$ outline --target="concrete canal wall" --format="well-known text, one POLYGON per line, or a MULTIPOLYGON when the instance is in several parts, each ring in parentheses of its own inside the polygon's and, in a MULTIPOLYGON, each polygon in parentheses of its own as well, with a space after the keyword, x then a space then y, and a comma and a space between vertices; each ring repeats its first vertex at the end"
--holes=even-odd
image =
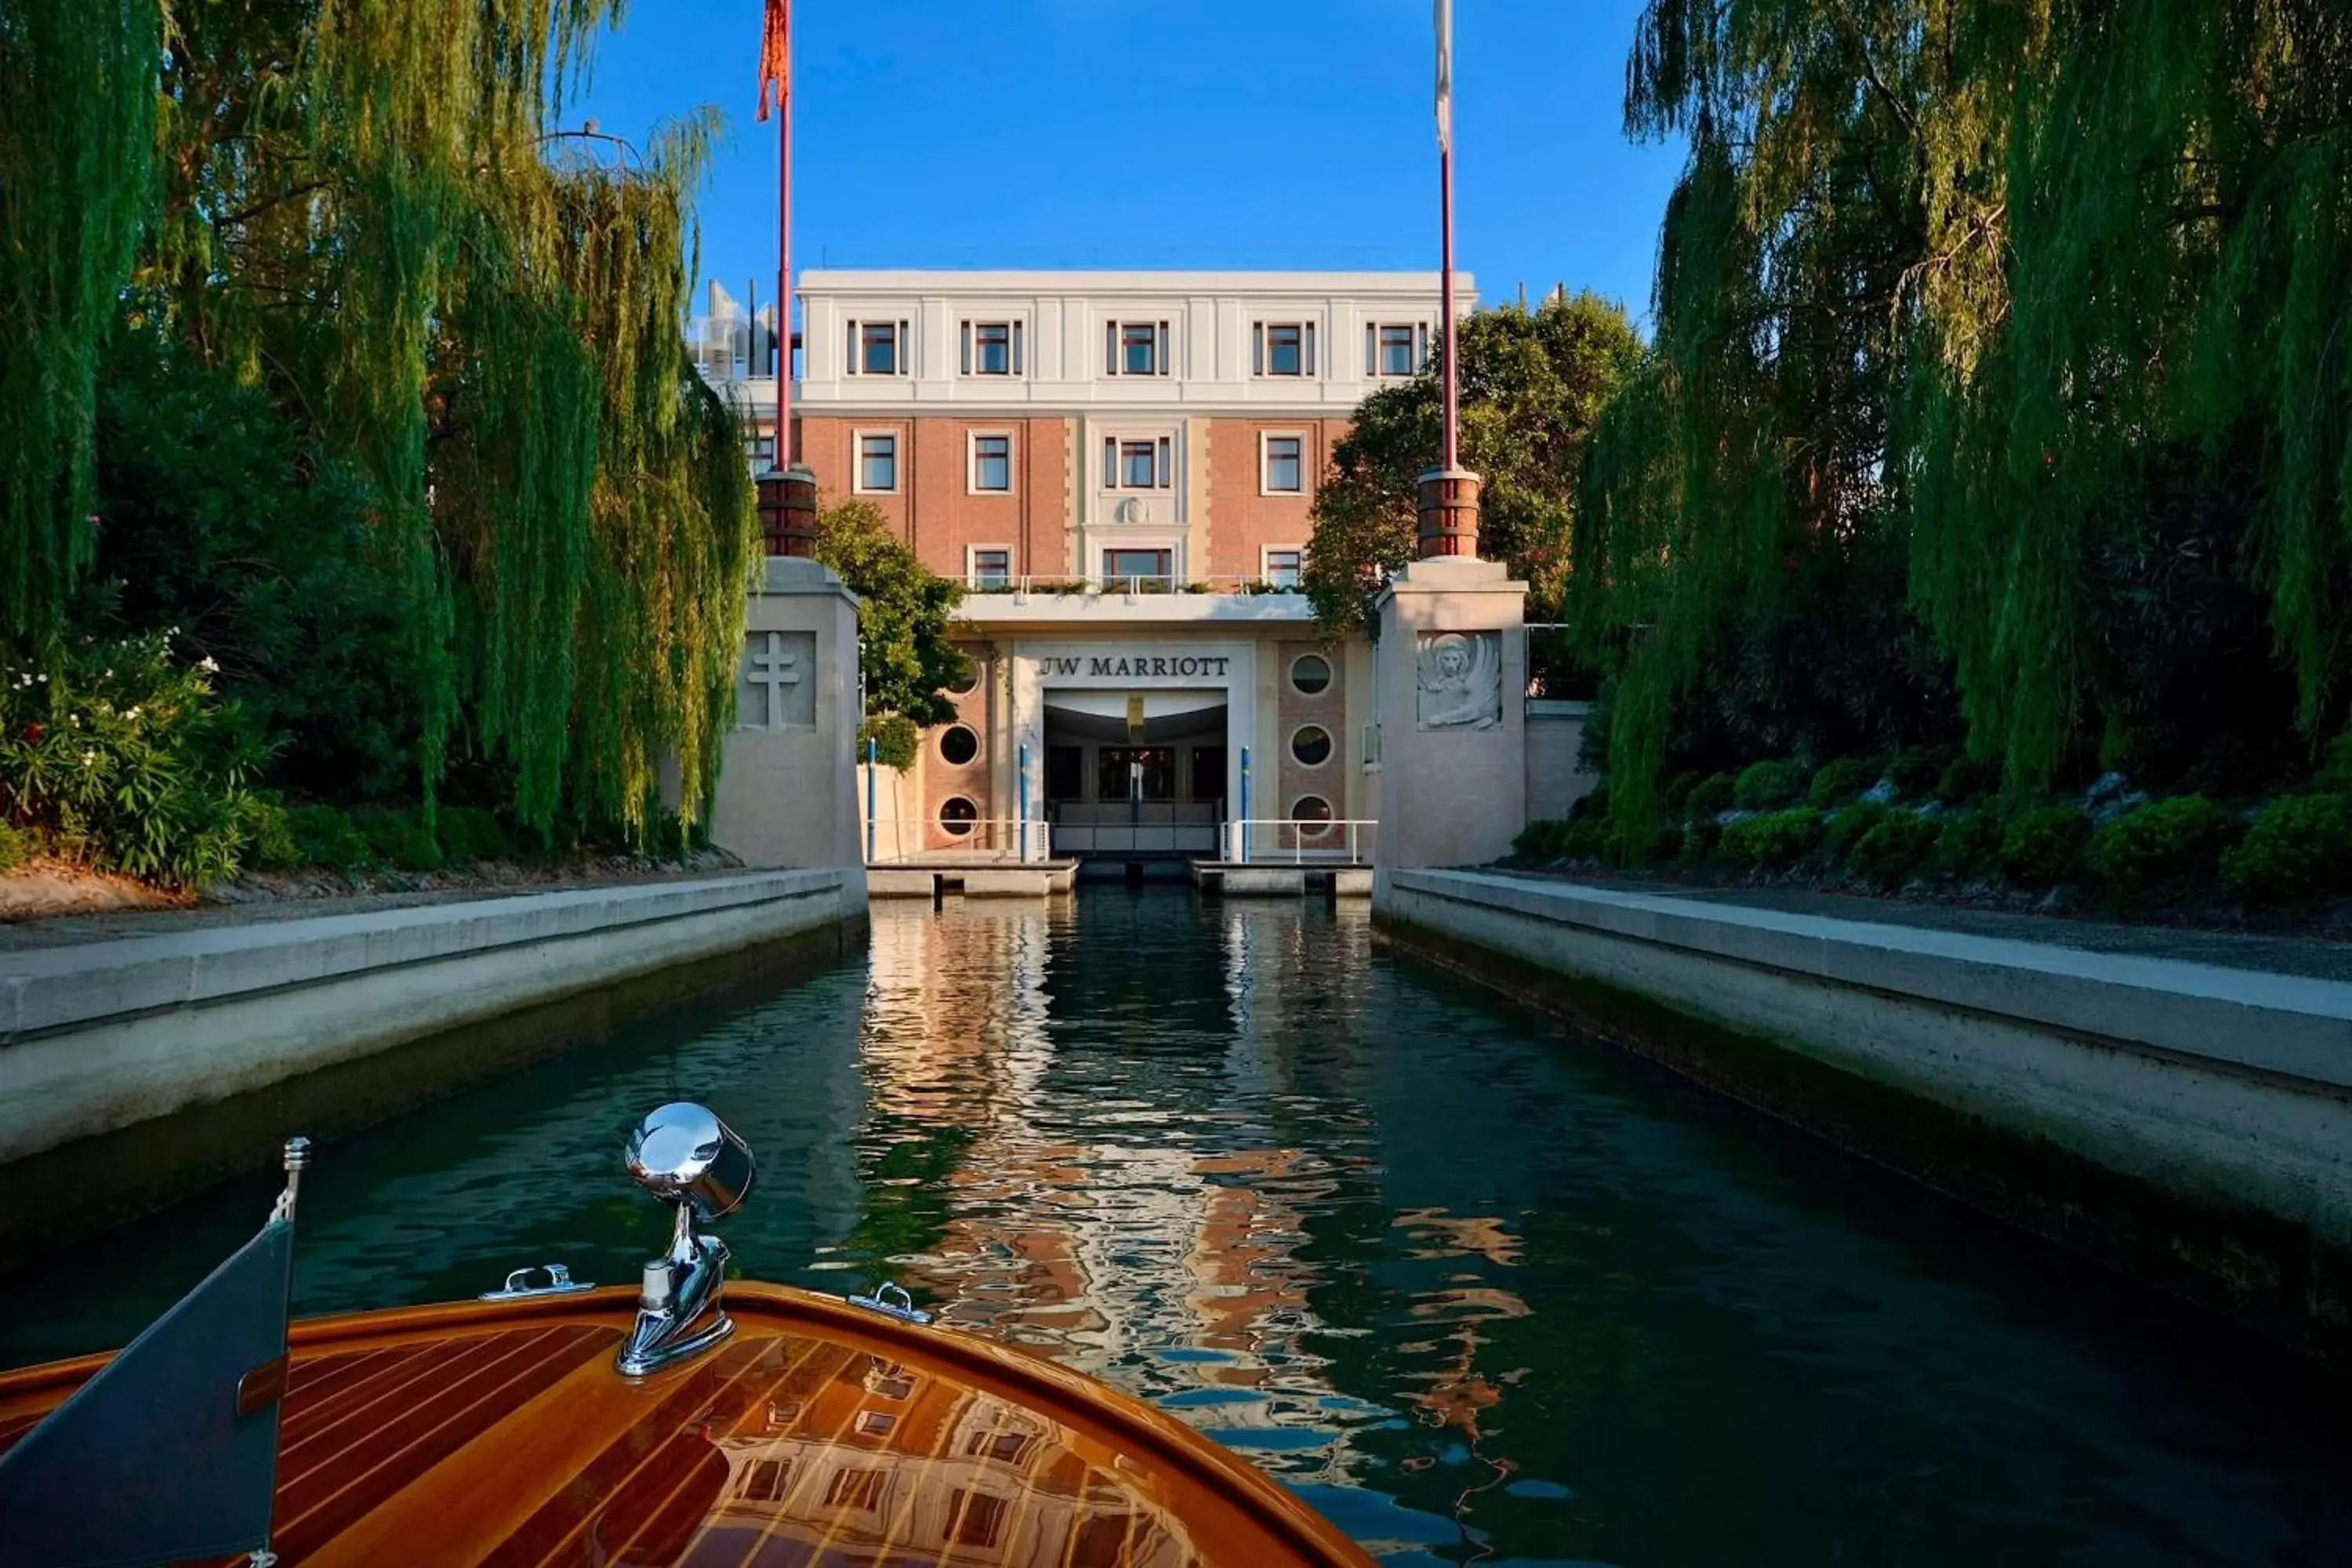
POLYGON ((1385 935, 1949 1194, 2331 1360, 2352 1363, 2352 986, 2337 982, 1473 872, 1395 870, 1375 905, 1385 935))
POLYGON ((864 881, 856 870, 780 870, 689 880, 586 889, 220 927, 19 952, 0 956, 0 1165, 383 1052, 398 1046, 682 967, 805 937, 838 948, 862 929, 866 912, 864 881))

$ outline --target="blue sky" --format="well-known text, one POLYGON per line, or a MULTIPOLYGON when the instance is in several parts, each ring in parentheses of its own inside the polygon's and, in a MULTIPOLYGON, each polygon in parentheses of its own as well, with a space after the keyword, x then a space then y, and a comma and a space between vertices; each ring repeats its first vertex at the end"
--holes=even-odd
MULTIPOLYGON (((795 0, 795 264, 804 267, 1435 268, 1436 256, 1431 0, 795 0)), ((1643 318, 1662 206, 1682 161, 1679 147, 1628 143, 1622 132, 1622 68, 1640 0, 1457 0, 1458 257, 1489 302, 1563 281, 1619 298, 1643 318)), ((595 115, 604 131, 628 136, 703 102, 723 110, 730 131, 700 203, 705 270, 739 295, 755 273, 763 300, 772 294, 776 153, 772 125, 753 121, 761 0, 630 0, 625 26, 604 41, 586 100, 565 118, 595 115)))

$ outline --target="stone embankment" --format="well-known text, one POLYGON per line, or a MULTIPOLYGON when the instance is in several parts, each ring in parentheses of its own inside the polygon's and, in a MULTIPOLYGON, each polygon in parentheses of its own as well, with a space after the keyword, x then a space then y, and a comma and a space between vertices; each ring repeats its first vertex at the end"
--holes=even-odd
POLYGON ((861 935, 866 911, 863 875, 856 869, 764 871, 422 903, 316 916, 196 922, 160 931, 143 916, 142 933, 0 952, 0 1210, 17 1215, 42 1190, 110 1207, 136 1206, 268 1155, 282 1132, 361 1124, 599 1029, 632 1009, 722 985, 791 950, 835 956, 861 935), (376 1058, 393 1063, 323 1096, 310 1090, 376 1058), (259 1107, 253 1114, 206 1118, 220 1106, 259 1107))
POLYGON ((1925 927, 1866 921, 1485 872, 1399 870, 1381 890, 1375 914, 1388 936, 1969 1203, 2328 1359, 2352 1364, 2352 984, 2332 979, 1925 927))

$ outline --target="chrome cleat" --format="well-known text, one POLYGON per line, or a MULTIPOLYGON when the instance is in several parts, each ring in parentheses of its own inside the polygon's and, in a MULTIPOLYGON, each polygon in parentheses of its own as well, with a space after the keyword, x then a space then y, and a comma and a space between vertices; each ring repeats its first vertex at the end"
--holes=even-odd
POLYGON ((637 1318, 614 1363, 624 1376, 644 1376, 698 1354, 727 1340, 735 1328, 719 1305, 728 1250, 719 1237, 698 1234, 696 1225, 719 1219, 740 1206, 754 1184, 755 1163, 747 1144, 709 1109, 684 1102, 663 1106, 647 1116, 630 1135, 626 1155, 629 1173, 638 1184, 677 1208, 672 1241, 667 1254, 644 1265, 637 1318))

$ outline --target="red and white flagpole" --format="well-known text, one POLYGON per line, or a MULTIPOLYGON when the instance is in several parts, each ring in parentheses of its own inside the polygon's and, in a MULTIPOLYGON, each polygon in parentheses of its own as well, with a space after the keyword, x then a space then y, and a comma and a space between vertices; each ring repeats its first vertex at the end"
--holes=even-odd
POLYGON ((793 342, 791 271, 792 117, 790 104, 790 0, 766 0, 761 62, 758 120, 769 119, 772 95, 779 130, 779 285, 776 300, 777 327, 775 462, 779 468, 791 467, 794 457, 791 418, 793 342))

